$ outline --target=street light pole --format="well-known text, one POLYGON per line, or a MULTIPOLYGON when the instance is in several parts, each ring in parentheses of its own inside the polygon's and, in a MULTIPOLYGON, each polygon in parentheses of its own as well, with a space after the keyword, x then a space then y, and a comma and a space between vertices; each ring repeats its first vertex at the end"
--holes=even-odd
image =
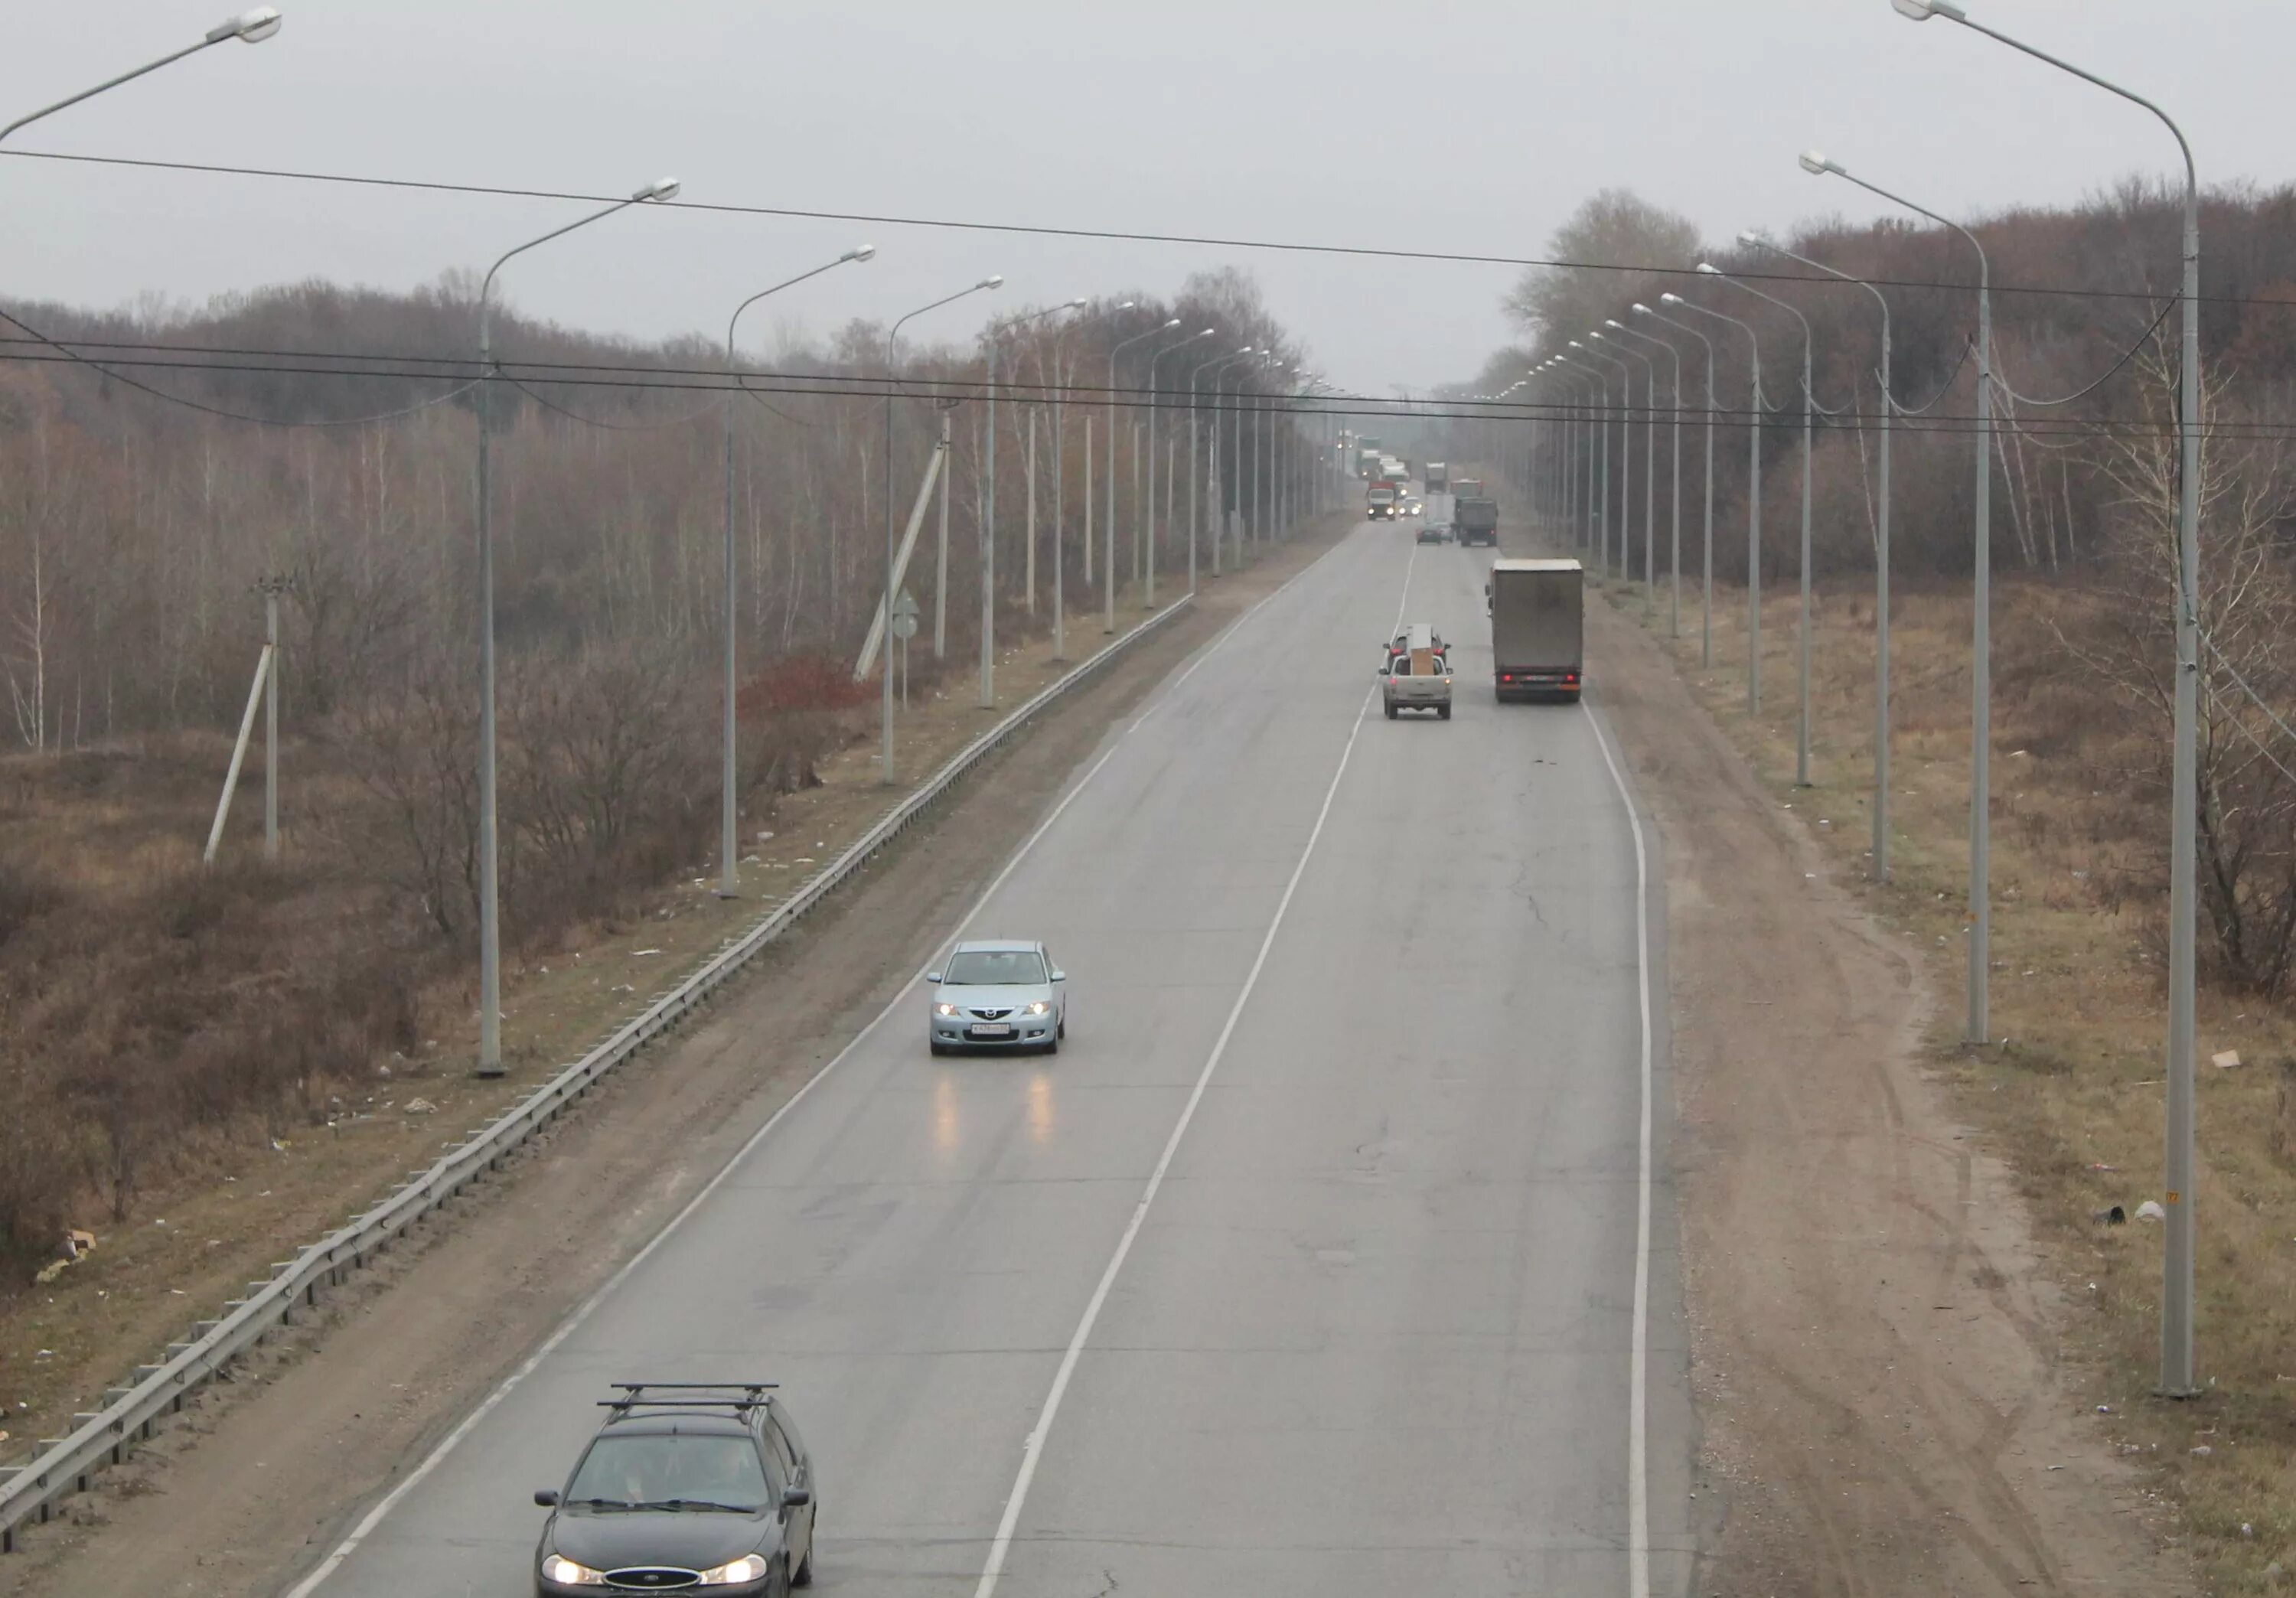
POLYGON ((2195 1164, 2194 1086, 2196 982, 2198 600, 2197 586, 2201 430, 2199 222, 2196 163, 2189 142, 2177 124, 2151 100, 2005 34, 1972 21, 1960 7, 1940 0, 1892 0, 1898 12, 1918 21, 1939 15, 2136 104, 2164 123, 2178 145, 2185 173, 2182 250, 2179 395, 2178 593, 2176 622, 2169 963, 2165 1173, 2166 1213, 2160 1389, 2168 1397, 2196 1394, 2194 1357, 2194 1225, 2192 1197, 2195 1164))
MULTIPOLYGON (((1201 428, 1199 413, 1197 380, 1203 372, 1214 369, 1252 352, 1249 345, 1228 356, 1213 358, 1191 368, 1187 378, 1189 406, 1190 440, 1189 592, 1193 594, 1196 589, 1200 509, 1205 496, 1206 479, 1199 471, 1199 453, 1201 428)), ((1219 549, 1217 536, 1213 544, 1213 576, 1220 576, 1219 549)), ((1215 431, 1213 460, 1217 463, 1217 436, 1215 431)))
MULTIPOLYGON (((981 602, 979 703, 983 709, 995 707, 995 586, 996 425, 996 422, 997 340, 1002 332, 1083 306, 1086 302, 1078 299, 1041 311, 1021 314, 989 324, 985 330, 987 406, 986 513, 980 537, 979 560, 981 602)), ((1029 494, 1033 512, 1034 478, 1030 478, 1029 494)), ((1003 281, 1000 277, 980 287, 993 287, 1003 281)), ((892 502, 889 496, 887 504, 890 519, 892 502)), ((889 590, 888 605, 893 602, 889 590)), ((890 496, 890 458, 888 481, 890 496)))
POLYGON ((1800 610, 1798 630, 1797 787, 1810 787, 1811 717, 1810 696, 1812 581, 1812 463, 1814 411, 1812 330, 1806 317, 1790 304, 1702 262, 1698 269, 1787 312, 1799 324, 1805 339, 1802 379, 1804 402, 1800 560, 1800 610))
MULTIPOLYGON (((1234 396, 1237 402, 1231 411, 1230 460, 1226 467, 1234 478, 1231 486, 1224 480, 1224 488, 1232 486, 1234 509, 1231 512, 1223 507, 1224 519, 1228 524, 1232 557, 1235 569, 1241 572, 1243 563, 1243 525, 1246 510, 1246 488, 1242 469, 1242 373, 1239 373, 1239 386, 1234 396)), ((1214 392, 1217 400, 1222 391, 1223 375, 1216 371, 1214 392)))
MULTIPOLYGON (((1618 574, 1625 581, 1631 582, 1631 370, 1622 359, 1574 340, 1570 344, 1592 358, 1616 367, 1622 380, 1619 409, 1620 445, 1620 542, 1619 548, 1618 574)), ((1609 481, 1606 432, 1604 477, 1605 508, 1607 512, 1609 481)), ((1604 564, 1609 565, 1609 550, 1605 537, 1604 564)))
POLYGON ((480 561, 481 721, 480 745, 480 1041, 477 1075, 494 1078, 504 1074, 501 1055, 498 832, 496 793, 496 675, 494 590, 494 553, 490 516, 490 443, 492 401, 491 288, 503 266, 515 257, 638 203, 669 200, 680 190, 677 179, 664 177, 621 200, 513 248, 496 258, 483 278, 478 305, 480 373, 475 487, 475 518, 480 561))
POLYGON ((1874 881, 1889 881, 1889 824, 1890 748, 1890 606, 1891 511, 1890 482, 1893 393, 1891 383, 1892 332, 1889 302, 1874 285, 1790 250, 1759 234, 1742 234, 1747 242, 1867 291, 1882 314, 1879 376, 1881 397, 1878 450, 1878 512, 1876 519, 1876 644, 1874 804, 1872 858, 1874 881))
POLYGON ((1707 353, 1702 571, 1703 591, 1702 611, 1702 669, 1712 668, 1712 549, 1714 493, 1714 449, 1718 406, 1715 385, 1716 355, 1711 340, 1693 327, 1665 315, 1641 302, 1635 302, 1633 311, 1674 327, 1699 340, 1707 353))
MULTIPOLYGON (((1589 453, 1589 487, 1592 493, 1593 514, 1589 529, 1597 568, 1607 568, 1609 558, 1607 516, 1610 504, 1609 409, 1608 374, 1583 362, 1567 356, 1562 358, 1581 371, 1590 373, 1598 380, 1598 403, 1595 408, 1595 448, 1589 453), (1596 459, 1599 457, 1599 484, 1596 476, 1596 459)), ((1569 340, 1570 348, 1584 351, 1584 346, 1578 340, 1569 340)))
POLYGON ((261 43, 277 35, 283 25, 282 14, 275 8, 267 5, 243 12, 212 27, 198 41, 62 99, 40 108, 0 127, 0 143, 25 127, 224 42, 234 40, 249 44, 261 43))
POLYGON ((1682 368, 1679 350, 1668 340, 1649 336, 1612 319, 1605 324, 1626 335, 1665 350, 1673 362, 1673 409, 1670 453, 1670 588, 1669 637, 1679 637, 1680 563, 1680 455, 1682 405, 1682 368))
MULTIPOLYGON (((1144 609, 1152 611, 1155 607, 1154 583, 1157 557, 1161 541, 1158 534, 1155 515, 1155 435, 1159 402, 1158 367, 1164 357, 1202 338, 1212 336, 1216 330, 1208 326, 1153 352, 1149 362, 1148 438, 1147 450, 1150 467, 1148 480, 1146 571, 1144 609)), ((1168 524, 1170 519, 1170 471, 1168 461, 1165 518, 1168 524)))
MULTIPOLYGON (((1761 441, 1763 403, 1759 339, 1751 325, 1735 317, 1694 303, 1669 291, 1660 295, 1661 302, 1734 325, 1748 336, 1751 349, 1749 432, 1750 477, 1748 530, 1748 635, 1747 700, 1749 715, 1759 715, 1760 705, 1761 653, 1760 643, 1761 441)), ((1711 609, 1710 578, 1707 599, 1711 609)))
POLYGON ((1114 562, 1116 516, 1117 461, 1117 430, 1118 360, 1125 350, 1181 324, 1177 316, 1112 347, 1108 356, 1109 370, 1106 394, 1106 414, 1109 446, 1109 471, 1106 498, 1106 546, 1107 630, 1112 634, 1115 629, 1114 592, 1118 578, 1114 562))
MULTIPOLYGON (((1972 626, 1972 739, 1970 814, 1971 872, 1967 913, 1970 936, 1964 1043, 1984 1045, 1989 1034, 1989 960, 1990 559, 1989 512, 1993 439, 1990 362, 1989 262, 1981 244, 1968 228, 1857 176, 1814 150, 1800 156, 1801 166, 1814 175, 1834 175, 1958 233, 1976 254, 1979 265, 1979 310, 1972 626)), ((2185 680, 2180 672, 2179 692, 2185 680)))
MULTIPOLYGON (((895 367, 899 331, 910 320, 979 291, 996 290, 1004 282, 1001 275, 993 275, 906 314, 894 323, 887 337, 883 399, 885 575, 882 602, 885 623, 881 709, 882 733, 881 784, 890 785, 896 781, 894 738, 895 689, 890 645, 893 607, 896 602, 896 545, 893 474, 893 441, 895 367)), ((993 496, 994 420, 992 413, 989 429, 989 517, 981 532, 984 543, 990 541, 993 526, 993 496)), ((984 652, 983 669, 984 690, 988 684, 988 659, 984 652)), ((984 651, 990 646, 984 634, 984 651)))
MULTIPOLYGON (((721 796, 721 873, 718 897, 731 897, 738 894, 736 796, 737 601, 735 519, 735 431, 733 407, 727 405, 724 415, 724 474, 725 478, 723 703, 721 796)), ((726 359, 730 373, 734 367, 736 324, 751 304, 847 263, 865 262, 873 258, 874 246, 865 244, 848 250, 835 259, 761 291, 737 305, 728 321, 726 359)))
MULTIPOLYGON (((1645 444, 1645 532, 1644 611, 1647 616, 1652 607, 1655 579, 1655 512, 1654 493, 1656 364, 1644 354, 1620 345, 1621 354, 1644 365, 1646 372, 1645 444)), ((1603 340, 1607 348, 1617 343, 1600 330, 1594 330, 1589 337, 1603 340)), ((1628 579, 1632 580, 1630 547, 1623 552, 1628 579)), ((1604 325, 1624 331, 1621 324, 1611 319, 1604 325)))

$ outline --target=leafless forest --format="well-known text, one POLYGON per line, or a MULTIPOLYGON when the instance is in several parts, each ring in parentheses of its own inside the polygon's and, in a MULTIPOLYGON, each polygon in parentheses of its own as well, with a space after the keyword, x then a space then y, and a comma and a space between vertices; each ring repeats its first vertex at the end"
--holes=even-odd
MULTIPOLYGON (((2062 757, 2080 783, 2083 822, 2102 863, 2089 884, 2101 906, 2141 909, 2156 947, 2164 927, 2177 483, 2175 356, 2179 197, 2135 182, 2073 209, 2015 210, 1971 224, 1990 260, 1994 313, 1991 517, 1997 700, 2035 756, 2062 757), (2085 804, 2091 789, 2123 800, 2101 815, 2085 804)), ((2290 537, 2296 532, 2296 190, 2217 192, 2203 198, 2202 571, 2201 881, 2204 955, 2214 980, 2239 992, 2283 995, 2296 953, 2296 646, 2290 537)), ((1748 323, 1760 341, 1764 579, 1777 592, 1798 580, 1802 459, 1801 331, 1783 311, 1685 270, 1704 258, 1795 306, 1812 325, 1815 444, 1810 455, 1815 578, 1852 618, 1870 600, 1878 527, 1879 316, 1872 296, 1756 245, 1702 246, 1693 225, 1626 193, 1592 197, 1551 242, 1558 259, 1673 268, 1671 272, 1548 267, 1527 272, 1506 302, 1525 342, 1496 354, 1468 390, 1494 393, 1611 317, 1683 351, 1683 547, 1693 570, 1702 528, 1706 350, 1694 337, 1631 310, 1636 302, 1663 308, 1710 337, 1716 352, 1715 569, 1718 581, 1745 581, 1751 396, 1748 339, 1728 324, 1664 305, 1669 291, 1748 323)), ((1776 239, 1787 250, 1880 285, 1892 309, 1894 422, 1892 573, 1902 592, 1968 589, 1976 476, 1976 256, 1958 235, 1924 224, 1850 228, 1821 221, 1776 239)), ((1613 471, 1611 528, 1629 517, 1641 573, 1647 378, 1633 359, 1631 468, 1613 471)), ((1606 346, 1649 356, 1660 376, 1656 525, 1669 529, 1673 364, 1663 350, 1631 341, 1606 346)), ((1528 471, 1527 430, 1496 423, 1475 428, 1478 446, 1528 471)), ((1550 405, 1593 399, 1592 379, 1565 389, 1548 378, 1525 397, 1550 405)))
MULTIPOLYGON (((143 1189, 214 1149, 318 1115, 330 1093, 467 1011, 476 887, 475 284, 457 276, 410 296, 310 284, 251 293, 193 313, 95 314, 58 305, 11 306, 0 400, 0 1248, 38 1252, 92 1203, 127 1217, 143 1189), (291 579, 283 612, 283 851, 275 866, 258 858, 260 774, 250 763, 222 859, 203 871, 198 855, 264 635, 259 578, 291 579)), ((945 413, 952 422, 949 651, 953 668, 978 649, 978 532, 990 513, 983 352, 904 343, 889 365, 885 328, 865 323, 748 361, 750 393, 728 391, 723 350, 702 337, 640 348, 497 313, 494 424, 505 941, 529 953, 711 858, 716 824, 726 417, 734 427, 743 789, 751 808, 809 781, 814 762, 856 730, 851 660, 879 596, 888 483, 882 379, 899 378, 890 489, 905 515, 945 413), (972 397, 936 406, 932 385, 972 397)), ((1111 574, 1085 543, 1085 430, 1095 432, 1095 525, 1104 537, 1110 350, 1177 316, 1209 353, 1250 345, 1297 357, 1246 277, 1193 278, 1176 298, 1120 292, 1002 336, 995 522, 1000 635, 1044 627, 1055 537, 1072 608, 1096 602, 1111 574), (1036 559, 1027 548, 1030 429, 1037 432, 1036 559)), ((1118 581, 1138 561, 1131 417, 1119 414, 1118 581)), ((1276 409, 1243 417, 1245 455, 1298 436, 1276 409)), ((1271 397, 1291 384, 1236 367, 1223 387, 1271 397)), ((1133 347, 1116 383, 1136 388, 1151 340, 1133 347)))

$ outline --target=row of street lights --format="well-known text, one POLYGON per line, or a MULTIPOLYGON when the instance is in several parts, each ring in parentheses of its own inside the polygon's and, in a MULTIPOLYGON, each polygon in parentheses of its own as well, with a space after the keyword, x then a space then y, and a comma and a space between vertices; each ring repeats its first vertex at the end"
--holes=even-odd
MULTIPOLYGON (((479 570, 480 712, 478 828, 480 967, 479 1075, 502 1075, 499 846, 496 783, 496 652, 491 483, 493 289, 504 267, 516 257, 636 206, 668 201, 680 192, 677 179, 664 176, 608 206, 521 242, 496 258, 482 279, 478 304, 480 372, 474 516, 479 570)), ((734 423, 729 406, 724 432, 726 513, 719 892, 738 891, 736 779, 738 674, 734 423)), ((985 333, 990 420, 982 546, 980 695, 983 706, 994 705, 995 406, 998 340, 1011 329, 1085 306, 1080 299, 991 324, 985 333)), ((188 45, 0 126, 0 143, 29 125, 228 40, 257 45, 278 35, 283 23, 280 11, 268 5, 244 11, 219 23, 188 45)), ((888 336, 885 411, 887 621, 895 593, 891 365, 900 329, 907 321, 971 295, 1000 288, 1004 279, 992 275, 900 316, 888 336)), ((843 265, 867 262, 876 251, 865 243, 749 297, 734 307, 727 324, 726 360, 733 368, 742 314, 760 300, 843 265)), ((893 672, 883 675, 882 775, 887 783, 894 780, 893 672)), ((1110 471, 1109 627, 1113 630, 1114 471, 1110 471)), ((1195 580, 1193 531, 1198 486, 1191 481, 1190 586, 1195 580)), ((1111 355, 1110 452, 1113 462, 1115 357, 1111 355)), ((1149 426, 1152 455, 1156 382, 1151 361, 1149 426)), ((1154 525, 1152 471, 1146 504, 1147 525, 1154 525)), ((1262 356, 1263 373, 1280 365, 1270 354, 1244 350, 1262 356)), ((1190 415, 1195 422, 1194 374, 1191 374, 1190 415)), ((1209 328, 1168 348, 1213 334, 1209 328)), ((1153 550, 1147 554, 1152 604, 1153 550)), ((1170 517, 1169 483, 1164 512, 1170 517)))
MULTIPOLYGON (((2177 546, 2170 856, 2170 943, 2166 1053, 2165 1242, 2159 1390, 2172 1397, 2194 1394, 2193 1183, 2197 836, 2198 551, 2200 441, 2198 182, 2190 143, 2174 120, 2152 101, 1972 19, 1952 0, 1890 0, 1910 20, 1948 20, 2131 102, 2154 115, 2176 139, 2185 169, 2178 402, 2177 546)), ((1969 805, 1968 968, 1964 1039, 1973 1046, 1989 1041, 1990 490, 1993 446, 1989 261, 1972 229, 1810 151, 1800 161, 1811 175, 1839 177, 1956 233, 1976 255, 1978 323, 1972 579, 1972 781, 1969 805)), ((1608 566, 1608 417, 1619 415, 1622 455, 1630 451, 1631 368, 1590 342, 1611 341, 1597 329, 1548 356, 1508 393, 1546 373, 1568 378, 1560 456, 1547 475, 1547 496, 1608 566), (1574 430, 1577 392, 1592 378, 1596 441, 1574 430), (1572 449, 1585 452, 1588 484, 1582 513, 1572 449), (1620 375, 1619 405, 1610 404, 1610 374, 1591 363, 1603 361, 1620 375)), ((1749 233, 1741 241, 1867 291, 1881 309, 1879 510, 1877 517, 1873 873, 1886 881, 1890 871, 1890 439, 1892 410, 1890 303, 1877 284, 1749 233)), ((1810 783, 1811 510, 1810 455, 1815 409, 1811 327, 1795 307, 1702 261, 1696 270, 1789 313, 1802 330, 1802 500, 1796 783, 1810 783)), ((1759 338, 1750 323, 1669 292, 1661 304, 1739 327, 1750 342, 1747 706, 1758 712, 1760 701, 1760 433, 1765 412, 1759 338)), ((1690 324, 1638 302, 1631 312, 1701 339, 1708 353, 1706 616, 1711 615, 1712 439, 1716 414, 1713 343, 1690 324)), ((1630 578, 1630 526, 1622 527, 1620 570, 1630 578)), ((1655 536, 1645 491, 1645 582, 1655 536)), ((1702 623, 1702 664, 1712 666, 1711 619, 1702 623)), ((1622 494, 1621 519, 1631 523, 1631 493, 1622 494)), ((1612 320, 1611 332, 1649 339, 1612 320)), ((1681 403, 1677 380, 1676 461, 1681 403)), ((1648 406, 1655 412, 1654 366, 1648 406)))

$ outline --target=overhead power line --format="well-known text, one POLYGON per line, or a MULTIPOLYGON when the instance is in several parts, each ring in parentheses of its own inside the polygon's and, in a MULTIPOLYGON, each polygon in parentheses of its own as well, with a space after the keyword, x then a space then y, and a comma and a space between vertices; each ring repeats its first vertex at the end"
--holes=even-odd
MULTIPOLYGON (((1582 419, 1587 406, 1568 402, 1471 401, 1403 402, 1375 396, 1200 393, 1193 406, 1186 393, 1095 386, 998 383, 998 397, 1023 403, 1090 403, 1101 399, 1170 413, 1273 414, 1389 419, 1400 417, 1521 425, 1582 419)), ((516 362, 498 366, 497 378, 530 392, 532 384, 580 389, 764 395, 877 399, 890 396, 922 400, 983 400, 986 383, 942 376, 907 377, 727 373, 587 375, 568 370, 533 371, 516 362)), ((165 392, 123 374, 119 366, 211 374, 279 375, 377 381, 424 381, 423 375, 358 367, 235 361, 226 363, 153 356, 114 356, 100 362, 19 342, 19 349, 0 358, 29 365, 70 365, 102 373, 163 401, 262 426, 275 423, 165 392)), ((2063 416, 2030 426, 2032 435, 2088 439, 2156 431, 2151 422, 2063 416)), ((2224 438, 2296 437, 2296 423, 2225 422, 2211 430, 2224 438)), ((1924 419, 1905 430, 1953 435, 1978 430, 1975 417, 1956 414, 1924 419)), ((1655 406, 1659 419, 1703 420, 1702 406, 1655 406)), ((308 425, 351 426, 406 414, 403 409, 382 416, 315 421, 308 425)), ((1751 414, 1726 407, 1716 414, 1720 425, 1742 429, 1751 414)), ((693 421, 717 409, 711 405, 678 420, 693 421)), ((1822 423, 1829 430, 1849 430, 1839 421, 1822 423)), ((622 423, 651 430, 659 424, 622 423)), ((1636 419, 1650 407, 1636 406, 1636 419)), ((581 422, 598 420, 567 413, 581 422)))
MULTIPOLYGON (((651 203, 647 209, 1133 243, 1154 243, 1316 255, 1697 278, 1694 267, 1570 260, 1562 258, 1197 234, 713 202, 683 199, 651 203)), ((0 157, 193 174, 464 195, 607 204, 627 200, 627 195, 497 184, 484 184, 276 168, 1 148, 0 157)), ((2155 292, 1994 283, 1991 292, 2082 299, 2159 299, 2155 292)), ((1750 280, 1835 286, 1837 280, 1810 275, 1734 268, 1731 275, 1750 280)), ((1974 283, 1874 278, 1874 286, 1975 291, 1974 283)), ((2263 300, 2228 296, 2201 296, 2202 302, 2296 308, 2296 301, 2263 300)))

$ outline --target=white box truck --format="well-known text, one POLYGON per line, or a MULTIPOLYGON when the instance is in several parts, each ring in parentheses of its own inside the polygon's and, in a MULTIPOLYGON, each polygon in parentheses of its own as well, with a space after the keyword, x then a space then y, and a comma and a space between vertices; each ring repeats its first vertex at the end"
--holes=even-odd
POLYGON ((1491 622, 1495 693, 1498 701, 1554 698, 1576 701, 1583 684, 1583 570, 1576 559, 1516 559, 1494 561, 1486 586, 1487 606, 1491 622))

